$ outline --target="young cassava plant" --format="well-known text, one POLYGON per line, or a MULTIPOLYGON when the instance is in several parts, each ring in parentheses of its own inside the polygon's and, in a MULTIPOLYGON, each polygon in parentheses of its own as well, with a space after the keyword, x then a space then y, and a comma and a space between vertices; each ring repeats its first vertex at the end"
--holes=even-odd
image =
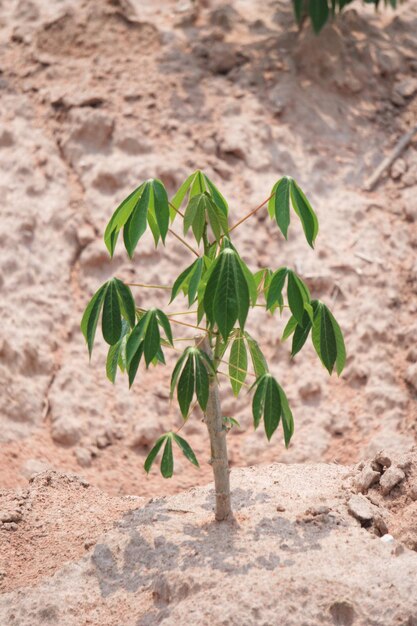
MULTIPOLYGON (((300 351, 310 334, 319 358, 330 374, 335 370, 340 375, 344 367, 346 356, 342 332, 332 313, 322 301, 312 299, 308 287, 290 267, 264 268, 253 273, 232 243, 232 234, 239 225, 266 205, 271 216, 286 239, 292 210, 301 222, 308 243, 312 248, 318 233, 318 220, 307 198, 295 180, 286 176, 277 181, 267 199, 242 219, 230 227, 228 203, 210 178, 199 170, 188 176, 170 202, 164 184, 156 178, 142 182, 116 209, 105 230, 104 239, 109 252, 112 257, 121 231, 127 254, 132 258, 141 237, 149 226, 157 246, 171 236, 180 241, 194 259, 179 275, 172 286, 126 283, 115 277, 103 284, 90 300, 83 316, 81 327, 91 356, 98 322, 101 314, 103 336, 109 347, 106 368, 108 378, 114 383, 117 369, 127 373, 130 387, 134 382, 141 360, 147 366, 165 364, 164 351, 173 349, 180 353, 171 377, 171 398, 176 394, 182 418, 186 421, 196 406, 201 409, 208 430, 215 485, 215 518, 223 521, 231 515, 231 505, 226 437, 229 430, 238 423, 234 418, 222 416, 219 395, 219 376, 226 376, 236 397, 245 385, 253 395, 252 408, 255 429, 263 421, 266 436, 269 441, 281 422, 285 446, 289 445, 294 429, 293 416, 284 390, 272 374, 257 341, 245 329, 250 308, 262 307, 271 314, 281 314, 288 307, 290 316, 283 333, 283 340, 292 336, 292 357, 300 351), (154 307, 147 309, 137 307, 131 292, 131 287, 171 289, 170 303, 181 293, 187 298, 188 308, 185 312, 171 314, 154 307), (199 331, 184 350, 180 348, 172 330, 179 324, 199 331), (195 240, 194 247, 173 229, 173 220, 180 223, 185 237, 190 231, 195 240), (195 315, 194 323, 178 320, 181 314, 195 315), (249 375, 253 376, 253 385, 245 383, 249 375), (248 360, 253 371, 248 373, 248 360)), ((165 479, 173 475, 173 449, 178 448, 192 464, 198 466, 197 458, 187 441, 173 430, 159 437, 145 461, 145 469, 148 473, 157 457, 161 455, 160 470, 165 479)))

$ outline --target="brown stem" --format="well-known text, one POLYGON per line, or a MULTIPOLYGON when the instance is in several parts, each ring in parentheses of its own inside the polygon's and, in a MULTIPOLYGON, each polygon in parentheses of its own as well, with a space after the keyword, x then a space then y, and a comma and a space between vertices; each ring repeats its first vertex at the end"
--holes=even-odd
MULTIPOLYGON (((223 426, 223 421, 220 402, 218 386, 215 375, 210 377, 209 396, 204 418, 209 433, 211 448, 211 462, 213 469, 215 488, 215 519, 218 521, 223 521, 231 518, 232 516, 229 473, 230 474, 228 459, 226 437, 226 431, 223 426)), ((213 355, 208 337, 204 336, 203 338, 199 337, 195 340, 202 350, 213 360, 213 355)))
POLYGON ((238 226, 248 219, 264 206, 274 195, 274 193, 271 194, 271 195, 258 206, 241 219, 236 223, 229 229, 229 233, 236 229, 238 226))
POLYGON ((169 232, 175 237, 195 255, 198 257, 200 256, 199 253, 174 231, 170 228, 169 227, 169 232))

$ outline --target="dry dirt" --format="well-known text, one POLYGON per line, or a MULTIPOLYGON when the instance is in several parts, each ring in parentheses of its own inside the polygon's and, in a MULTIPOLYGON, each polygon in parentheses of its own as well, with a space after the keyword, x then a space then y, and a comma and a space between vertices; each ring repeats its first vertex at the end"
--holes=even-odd
POLYGON ((235 626, 366 625, 393 625, 414 626, 417 622, 417 598, 415 591, 417 560, 414 550, 417 540, 417 453, 389 460, 390 465, 365 495, 357 494, 361 468, 324 464, 273 465, 233 471, 232 486, 235 520, 220 524, 213 521, 212 507, 213 491, 210 487, 193 489, 175 496, 154 498, 110 497, 76 477, 49 471, 37 475, 17 501, 14 491, 2 495, 0 506, 17 520, 15 531, 0 532, 0 623, 9 626, 34 626, 46 624, 65 626, 144 626, 186 624, 235 626), (403 473, 403 479, 386 495, 382 495, 390 471, 403 473))
MULTIPOLYGON (((170 284, 190 260, 188 252, 173 238, 165 250, 155 251, 151 237, 143 238, 133 265, 120 247, 110 263, 101 235, 114 208, 139 181, 160 176, 171 194, 196 167, 205 170, 228 198, 233 222, 268 196, 273 183, 283 174, 294 175, 309 196, 319 216, 320 230, 315 251, 311 251, 294 219, 287 244, 263 211, 236 231, 236 243, 250 268, 292 266, 305 278, 313 294, 331 305, 344 331, 348 350, 348 366, 340 379, 329 379, 309 345, 293 362, 279 338, 286 321, 254 311, 249 325, 291 401, 297 427, 289 451, 276 436, 269 445, 261 431, 253 433, 248 396, 235 400, 225 385, 222 389, 224 414, 237 416, 243 428, 228 435, 232 468, 256 464, 331 463, 311 472, 312 483, 323 472, 323 498, 328 484, 347 472, 332 463, 351 464, 372 457, 380 448, 401 456, 416 443, 417 384, 417 138, 410 145, 372 193, 362 190, 367 178, 404 132, 417 123, 417 0, 407 0, 398 11, 378 13, 357 3, 317 38, 306 28, 298 34, 287 1, 235 0, 226 4, 217 1, 63 0, 57 2, 2 0, 0 4, 0 295, 0 487, 26 502, 29 478, 44 470, 57 470, 57 493, 35 482, 29 489, 40 509, 12 559, 24 557, 28 538, 36 562, 12 574, 17 585, 36 585, 27 602, 36 595, 40 567, 53 571, 68 559, 75 577, 83 550, 75 542, 95 542, 121 515, 136 504, 124 496, 160 497, 211 481, 206 435, 198 413, 182 428, 200 460, 200 471, 178 458, 174 478, 165 482, 155 469, 147 479, 142 466, 150 445, 163 431, 182 424, 177 405, 169 403, 168 388, 174 357, 167 358, 168 367, 140 373, 131 392, 121 376, 114 387, 105 378, 105 346, 98 343, 90 365, 79 325, 83 309, 96 288, 111 275, 137 282, 170 284), (35 528, 48 522, 43 513, 48 504, 74 513, 74 527, 69 516, 67 541, 44 545, 35 528), (90 487, 61 475, 68 472, 83 475, 90 487)), ((197 507, 192 516, 193 538, 186 540, 185 521, 174 517, 173 545, 179 532, 187 545, 217 540, 214 526, 198 534, 210 518, 197 507)), ((283 466, 236 473, 240 488, 261 497, 283 466)), ((112 621, 120 588, 85 623, 142 624, 143 606, 123 621, 112 621)), ((366 592, 357 588, 366 606, 355 622, 334 617, 334 624, 416 624, 399 612, 368 623, 366 592)), ((373 571, 367 584, 382 572, 387 582, 395 569, 384 570, 385 547, 372 539, 371 557, 360 556, 373 571)), ((299 569, 293 581, 281 579, 288 594, 288 624, 301 624, 293 596, 302 595, 299 569)), ((181 300, 168 307, 166 292, 137 290, 138 304, 181 311, 181 300)), ((321 563, 324 577, 328 560, 346 558, 345 536, 327 544, 321 563)), ((297 475, 302 507, 309 497, 310 466, 287 467, 297 475)), ((305 624, 327 623, 317 580, 311 590, 318 598, 305 624)), ((179 620, 171 608, 167 618, 149 591, 143 602, 156 603, 149 624, 179 620)), ((204 605, 204 584, 186 582, 185 605, 194 605, 196 592, 204 605)), ((255 540, 256 521, 250 520, 237 545, 245 561, 245 542, 255 540)), ((261 614, 223 623, 270 624, 272 613, 261 614)), ((44 623, 79 624, 69 606, 65 617, 43 616, 44 623)), ((65 595, 66 573, 41 584, 65 595)), ((256 569, 246 563, 247 588, 260 592, 256 569)), ((24 601, 19 595, 21 612, 12 624, 36 624, 41 618, 24 616, 24 601)), ((351 550, 368 550, 369 537, 362 534, 351 550)), ((242 572, 229 580, 231 597, 236 593, 242 572)), ((1 529, 0 538, 8 543, 19 531, 1 529)), ((144 582, 127 570, 135 592, 144 582)), ((209 559, 207 555, 200 574, 211 579, 209 559)), ((408 551, 404 572, 416 572, 408 551)), ((213 594, 220 593, 226 581, 213 582, 213 594)), ((88 575, 99 594, 100 577, 88 575)), ((164 536, 163 521, 154 537, 164 536)), ((82 572, 76 585, 87 585, 82 572)), ((181 569, 181 550, 174 569, 181 569)), ((205 499, 207 488, 194 497, 205 499)))

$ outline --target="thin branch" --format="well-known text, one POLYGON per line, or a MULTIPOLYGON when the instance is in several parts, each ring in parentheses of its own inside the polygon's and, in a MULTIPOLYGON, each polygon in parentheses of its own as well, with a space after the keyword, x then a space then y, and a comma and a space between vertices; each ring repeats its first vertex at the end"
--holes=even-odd
POLYGON ((199 312, 196 310, 193 311, 184 311, 180 312, 170 313, 169 314, 170 317, 177 316, 195 314, 199 312))
POLYGON ((169 227, 169 232, 175 237, 185 246, 195 255, 200 258, 200 254, 182 238, 170 228, 169 227))
MULTIPOLYGON (((188 327, 203 331, 205 333, 207 333, 208 332, 206 328, 199 326, 180 321, 179 320, 171 319, 171 322, 188 327)), ((170 318, 169 314, 168 317, 170 318)))
POLYGON ((170 202, 169 201, 169 206, 178 214, 182 217, 184 218, 184 214, 178 209, 170 202))
POLYGON ((247 387, 251 387, 248 384, 240 381, 219 370, 218 369, 215 373, 220 374, 226 377, 230 380, 232 380, 247 387))
POLYGON ((258 206, 241 219, 236 223, 229 229, 229 233, 230 233, 234 230, 241 224, 248 219, 264 206, 275 194, 273 192, 271 195, 258 206))
MULTIPOLYGON (((244 370, 234 365, 231 366, 238 371, 246 374, 255 378, 256 378, 256 375, 251 372, 249 372, 246 370, 244 370)), ((222 359, 220 359, 220 362, 226 365, 230 366, 230 362, 228 362, 222 359)))
POLYGON ((126 285, 130 286, 146 288, 153 289, 159 289, 170 290, 173 288, 170 286, 159 285, 153 284, 131 283, 125 283, 126 285))

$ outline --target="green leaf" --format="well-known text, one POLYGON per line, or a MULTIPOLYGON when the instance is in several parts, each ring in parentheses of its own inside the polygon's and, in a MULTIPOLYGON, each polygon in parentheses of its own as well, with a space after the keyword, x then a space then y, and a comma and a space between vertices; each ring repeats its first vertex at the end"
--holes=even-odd
MULTIPOLYGON (((211 376, 215 376, 216 374, 213 363, 209 357, 203 350, 195 348, 198 352, 199 356, 199 358, 205 362, 206 367, 208 371, 211 376)), ((220 354, 222 354, 221 352, 220 350, 220 354)))
POLYGON ((285 280, 290 271, 286 267, 282 267, 275 271, 271 278, 268 289, 267 294, 267 298, 266 307, 268 311, 277 305, 282 309, 284 302, 282 294, 282 290, 284 286, 285 280))
POLYGON ((264 407, 264 425, 265 431, 268 441, 270 440, 273 434, 278 427, 281 415, 281 401, 278 384, 274 378, 270 375, 266 375, 267 379, 265 390, 264 407))
POLYGON ((117 292, 119 298, 119 302, 122 314, 129 323, 132 329, 135 325, 136 321, 136 309, 135 304, 132 293, 129 287, 120 280, 116 278, 112 280, 114 280, 117 292))
POLYGON ((137 324, 132 331, 127 341, 126 350, 126 357, 128 368, 133 357, 137 351, 140 345, 144 338, 146 332, 150 317, 149 312, 146 312, 141 318, 137 324))
POLYGON ((193 354, 189 351, 188 357, 178 382, 177 389, 177 396, 181 412, 184 419, 186 419, 192 399, 195 387, 194 364, 193 354))
POLYGON ((293 4, 295 17, 298 24, 300 25, 303 14, 303 10, 304 0, 293 0, 293 4))
POLYGON ((246 320, 249 308, 249 290, 236 253, 233 249, 226 248, 219 255, 214 263, 214 267, 206 286, 204 294, 204 306, 209 324, 216 323, 222 336, 226 340, 238 318, 242 329, 246 320))
POLYGON ((297 321, 301 326, 303 325, 304 303, 309 301, 309 296, 305 286, 295 273, 291 270, 288 270, 287 296, 290 309, 297 321))
POLYGON ((172 399, 179 375, 183 364, 189 354, 191 348, 189 347, 185 349, 185 350, 178 360, 175 366, 171 377, 170 394, 171 399, 172 399))
POLYGON ((327 21, 328 20, 329 12, 328 4, 327 0, 309 0, 308 7, 310 16, 315 34, 319 33, 327 21))
POLYGON ((234 394, 237 397, 246 378, 247 374, 247 367, 248 363, 246 346, 245 345, 244 336, 240 331, 236 338, 233 342, 230 353, 229 362, 229 373, 231 386, 234 394))
POLYGON ((172 438, 172 434, 170 432, 166 437, 166 441, 164 450, 161 462, 161 467, 160 465, 161 473, 164 478, 168 478, 172 477, 173 473, 174 464, 173 463, 172 438))
POLYGON ((197 259, 181 273, 175 281, 172 289, 170 303, 174 300, 180 290, 185 288, 187 281, 195 270, 199 260, 201 259, 197 259))
POLYGON ((143 183, 137 188, 126 198, 122 202, 114 212, 105 230, 104 238, 105 244, 111 256, 113 256, 116 243, 117 242, 118 234, 129 218, 141 195, 143 189, 144 183, 143 183))
POLYGON ((240 256, 238 256, 239 262, 245 278, 248 288, 250 297, 251 305, 254 306, 256 305, 258 295, 256 282, 253 274, 240 256))
POLYGON ((164 331, 167 339, 169 343, 173 346, 173 339, 172 332, 169 320, 165 313, 159 309, 157 309, 156 312, 158 320, 164 331))
POLYGON ((198 461, 191 447, 186 440, 185 440, 178 435, 173 432, 173 438, 182 451, 184 455, 191 463, 197 467, 199 467, 198 461))
POLYGON ((160 347, 161 341, 156 309, 152 309, 148 312, 149 314, 149 318, 144 339, 144 354, 147 368, 157 354, 160 347))
POLYGON ((292 413, 285 393, 283 389, 278 385, 280 397, 282 412, 281 414, 282 418, 282 423, 284 434, 284 440, 287 449, 291 439, 294 432, 294 421, 292 413))
POLYGON ((268 209, 271 215, 271 208, 273 212, 271 217, 275 217, 278 226, 285 238, 287 240, 288 229, 290 221, 290 190, 292 178, 285 176, 276 183, 273 189, 274 196, 270 200, 268 204, 268 209))
POLYGON ((117 291, 116 285, 114 279, 111 279, 108 283, 104 301, 102 320, 102 328, 103 336, 106 342, 111 345, 115 344, 119 339, 121 334, 122 328, 121 314, 117 291))
POLYGON ((154 461, 160 450, 164 442, 167 438, 166 434, 160 437, 156 442, 154 446, 151 450, 145 461, 144 466, 144 468, 147 474, 148 474, 152 466, 154 461))
POLYGON ((297 321, 294 316, 291 316, 286 325, 284 329, 282 337, 282 341, 284 341, 293 334, 296 329, 298 325, 297 321))
POLYGON ((200 258, 195 261, 194 268, 190 276, 188 284, 188 298, 189 306, 191 306, 194 301, 200 285, 204 264, 203 258, 200 258))
POLYGON ((336 362, 336 370, 339 377, 342 372, 346 362, 346 350, 343 335, 339 325, 330 310, 326 309, 331 322, 335 336, 336 342, 337 353, 336 362))
POLYGON ((267 375, 263 375, 257 380, 255 384, 257 388, 254 395, 252 403, 252 409, 254 421, 254 428, 257 429, 264 411, 265 395, 266 386, 267 382, 267 375))
POLYGON ((203 174, 203 177, 212 198, 215 204, 221 209, 226 217, 228 213, 228 207, 227 203, 225 199, 213 182, 209 179, 207 175, 203 174))
POLYGON ((142 341, 139 345, 136 351, 132 356, 127 366, 128 372, 129 387, 130 389, 135 379, 140 362, 143 354, 144 348, 144 342, 142 341))
POLYGON ((234 426, 241 428, 240 423, 235 419, 231 417, 227 416, 223 416, 223 423, 226 427, 227 430, 229 430, 234 426))
POLYGON ((337 356, 337 346, 335 333, 328 309, 321 303, 319 303, 316 310, 313 323, 312 338, 313 344, 320 359, 327 370, 331 375, 337 356))
POLYGON ((308 312, 304 311, 301 325, 297 324, 293 337, 291 355, 293 357, 301 350, 305 343, 308 337, 310 331, 312 327, 312 323, 308 312))
POLYGON ((259 378, 268 372, 268 366, 264 356, 258 344, 249 334, 250 333, 245 332, 245 336, 248 346, 251 357, 253 367, 256 377, 259 378))
POLYGON ((151 187, 150 193, 150 197, 147 214, 147 221, 152 233, 154 241, 155 247, 156 248, 158 244, 160 237, 160 233, 156 218, 153 189, 151 187))
POLYGON ((295 181, 291 178, 290 191, 292 205, 302 224, 303 229, 307 240, 310 246, 314 249, 314 243, 318 233, 318 221, 315 213, 305 195, 295 181))
MULTIPOLYGON (((187 192, 196 176, 195 172, 189 176, 180 187, 172 199, 171 204, 177 209, 179 209, 184 199, 187 192)), ((173 220, 176 214, 175 210, 173 216, 171 214, 171 218, 173 222, 173 220)))
POLYGON ((222 209, 217 206, 210 197, 206 196, 206 208, 208 220, 215 238, 218 243, 223 234, 228 234, 228 225, 227 216, 222 209))
POLYGON ((153 191, 155 216, 162 242, 165 243, 165 239, 168 231, 170 214, 169 211, 168 197, 164 184, 158 179, 154 179, 151 183, 153 191))
POLYGON ((205 412, 209 396, 209 379, 206 367, 200 355, 200 351, 196 350, 194 353, 195 363, 195 389, 198 402, 202 410, 205 412))
POLYGON ((184 216, 184 234, 186 234, 191 226, 197 242, 200 243, 206 223, 206 208, 209 202, 209 198, 204 194, 198 194, 190 199, 190 201, 187 206, 184 216))
POLYGON ((128 220, 125 225, 123 233, 125 246, 130 258, 132 258, 134 251, 139 240, 146 230, 148 209, 150 200, 150 182, 145 182, 142 193, 128 220))
POLYGON ((89 355, 91 359, 97 325, 106 292, 107 290, 108 284, 107 282, 101 286, 99 290, 94 294, 86 308, 81 323, 81 329, 88 346, 89 355))
POLYGON ((108 379, 114 384, 116 378, 117 370, 121 352, 123 348, 123 341, 125 336, 129 329, 128 323, 124 319, 122 322, 122 329, 121 336, 119 340, 116 344, 110 346, 108 352, 106 363, 106 374, 108 379))

